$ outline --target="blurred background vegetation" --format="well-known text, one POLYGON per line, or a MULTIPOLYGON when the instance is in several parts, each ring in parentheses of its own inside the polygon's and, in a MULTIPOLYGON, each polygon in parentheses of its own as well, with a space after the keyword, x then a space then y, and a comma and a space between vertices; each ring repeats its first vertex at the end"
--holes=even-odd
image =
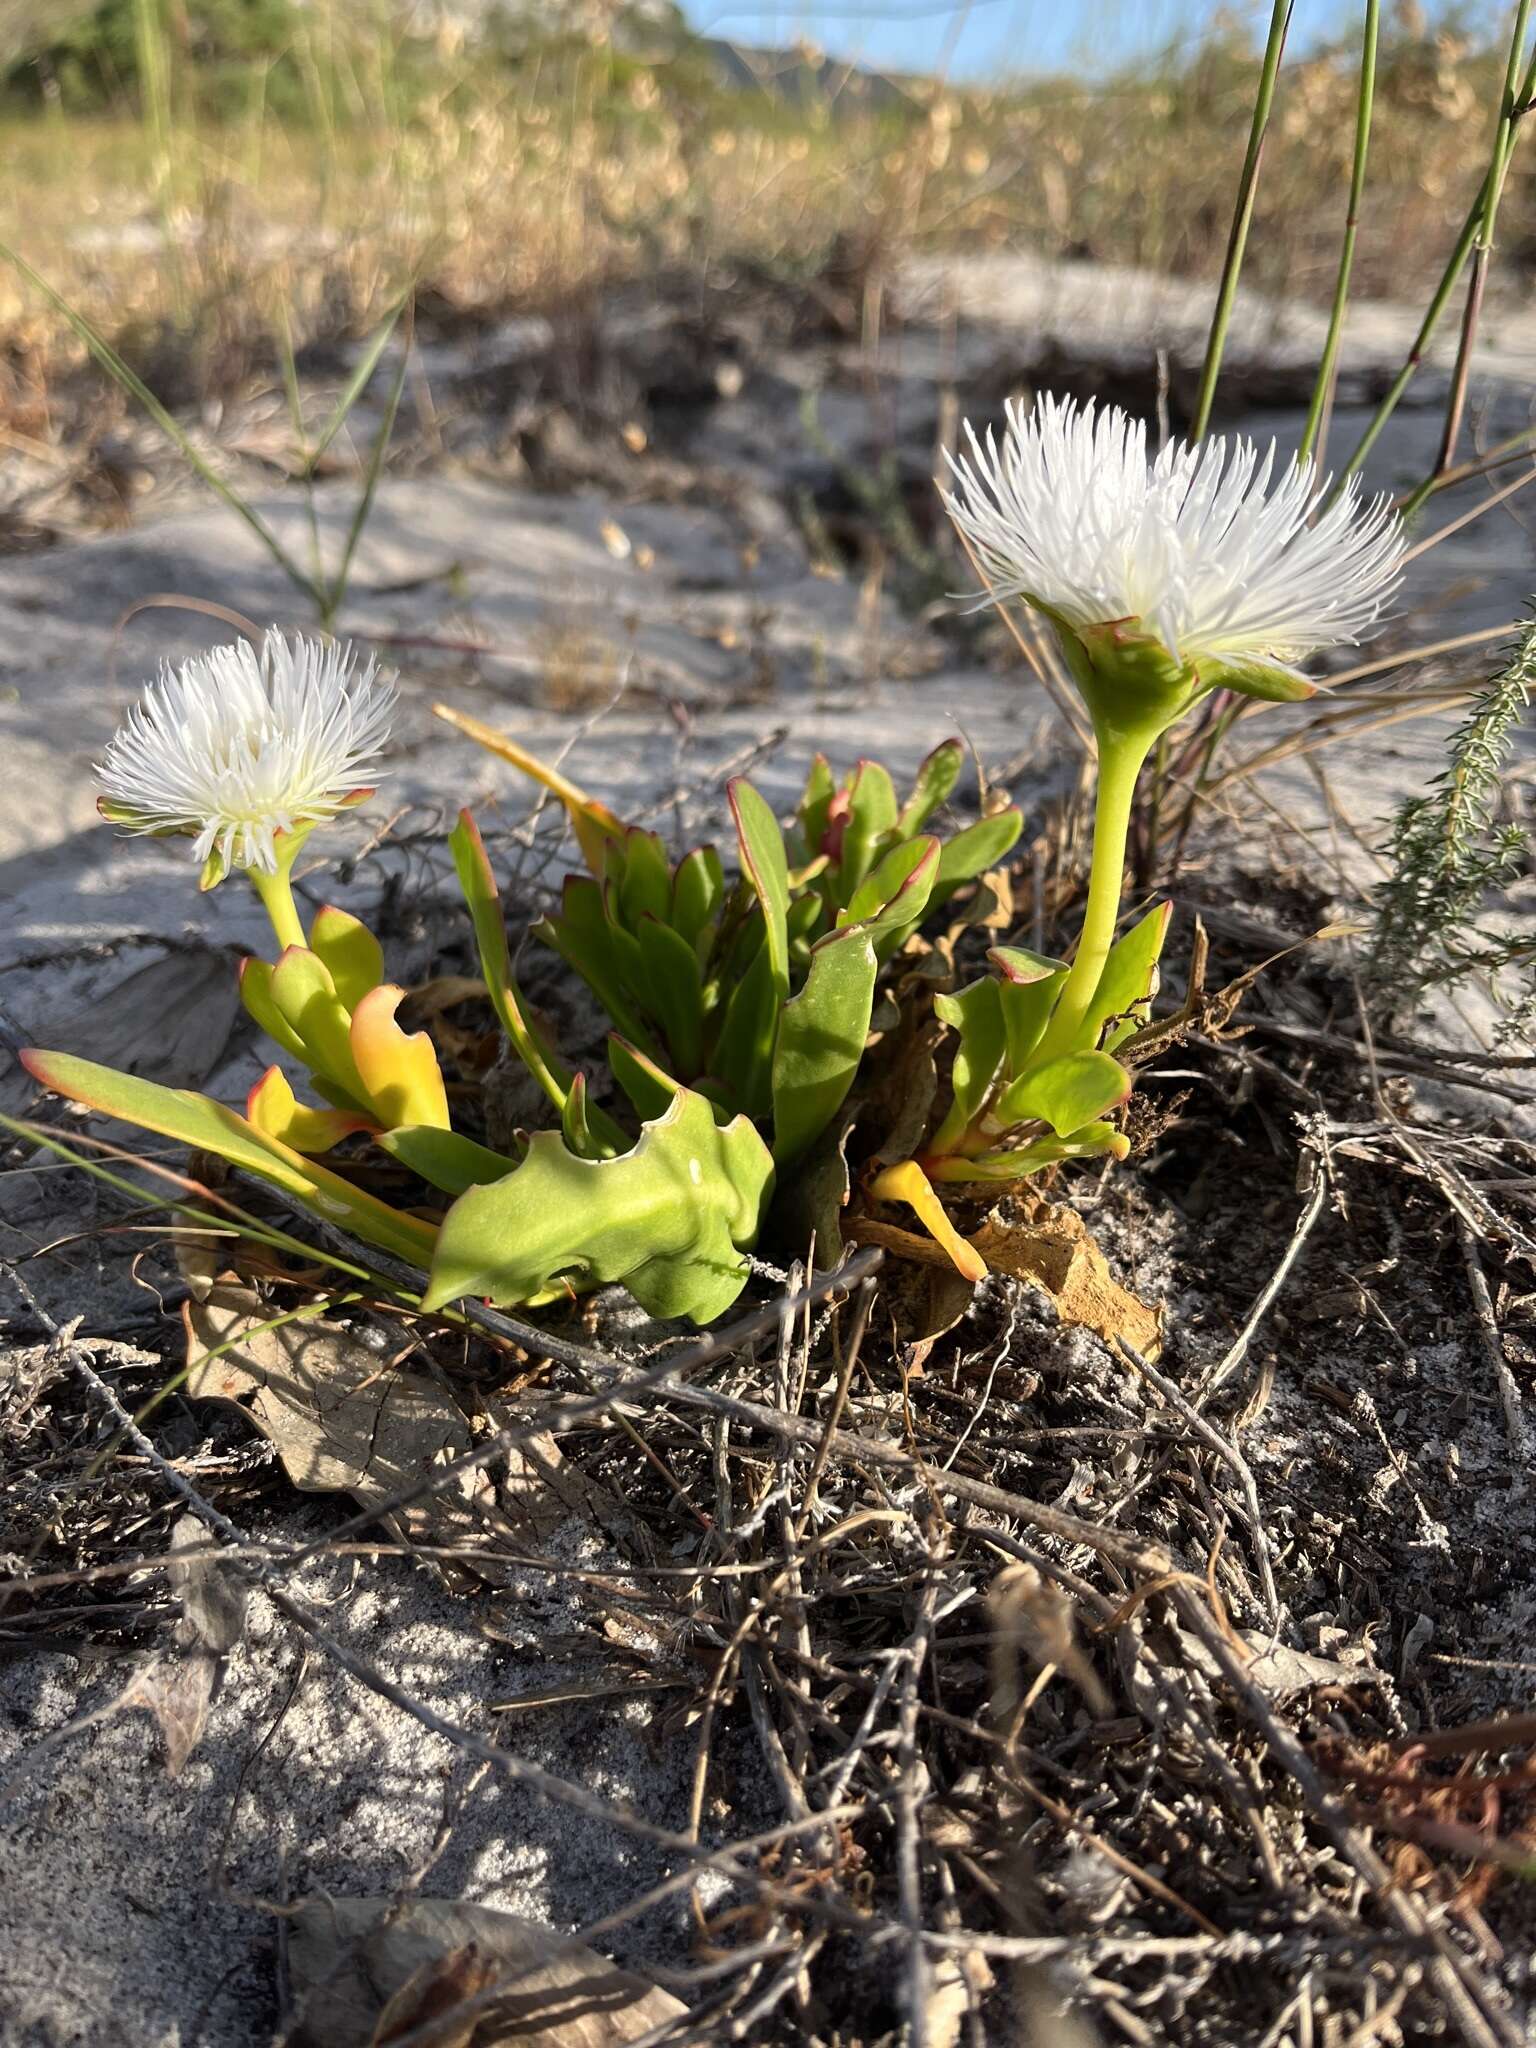
MULTIPOLYGON (((664 269, 739 266, 798 287, 833 266, 857 276, 911 247, 1010 247, 1208 278, 1219 270, 1259 72, 1251 27, 1217 17, 1199 41, 1103 76, 1033 76, 990 87, 864 73, 803 48, 757 53, 693 31, 668 0, 532 0, 528 6, 412 5, 368 0, 0 0, 0 234, 174 401, 217 393, 245 375, 279 324, 299 350, 357 336, 414 282, 426 323, 496 318, 664 269)), ((1502 22, 1434 18, 1399 4, 1384 30, 1367 214, 1356 261, 1356 293, 1410 298, 1434 276, 1482 177, 1502 58, 1502 22)), ((1269 137, 1247 279, 1273 293, 1323 303, 1332 286, 1352 139, 1359 36, 1352 14, 1337 41, 1289 63, 1269 137)), ((35 382, 83 359, 71 328, 9 269, 0 274, 0 369, 35 382)), ((1520 280, 1536 251, 1531 173, 1517 158, 1500 221, 1504 275, 1520 280)))

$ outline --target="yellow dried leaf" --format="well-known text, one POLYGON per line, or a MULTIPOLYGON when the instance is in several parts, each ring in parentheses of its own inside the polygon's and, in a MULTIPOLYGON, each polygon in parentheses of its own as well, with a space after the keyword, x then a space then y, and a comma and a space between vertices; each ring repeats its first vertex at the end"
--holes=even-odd
POLYGON ((1159 1355, 1162 1335, 1162 1309, 1144 1302, 1115 1279, 1082 1218, 1074 1210, 1022 1195, 1006 1210, 996 1209, 968 1242, 992 1270, 1012 1275, 1040 1287, 1051 1299, 1063 1323, 1092 1330, 1111 1346, 1119 1339, 1150 1360, 1159 1355))

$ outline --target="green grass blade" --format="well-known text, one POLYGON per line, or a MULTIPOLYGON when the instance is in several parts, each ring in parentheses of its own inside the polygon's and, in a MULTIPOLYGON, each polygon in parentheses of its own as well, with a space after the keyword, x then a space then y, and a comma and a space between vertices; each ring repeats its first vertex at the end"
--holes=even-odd
POLYGON ((109 375, 145 409, 206 484, 253 531, 282 570, 318 606, 323 606, 323 592, 298 564, 254 508, 213 469, 172 414, 81 312, 75 308, 10 245, 0 240, 0 257, 7 261, 50 302, 109 375))
MULTIPOLYGON (((415 1297, 403 1293, 398 1284, 268 1223, 261 1222, 222 1195, 220 1210, 207 1210, 180 1196, 171 1196, 156 1203, 189 1223, 296 1256, 308 1264, 321 1263, 414 1303, 415 1297)), ((62 1141, 46 1126, 0 1113, 0 1127, 38 1146, 142 1206, 146 1195, 143 1187, 62 1141)), ((169 1173, 157 1161, 145 1159, 142 1163, 147 1172, 169 1173)))
POLYGON ((1207 430, 1252 218, 1263 151, 1294 0, 1274 0, 1246 155, 1239 183, 1238 196, 1206 349, 1190 435, 1191 441, 1199 441, 1207 430))
POLYGON ((1402 510, 1405 520, 1411 520, 1428 497, 1436 479, 1452 467, 1463 418, 1471 361, 1479 324, 1485 286, 1493 252, 1495 229, 1506 177, 1515 146, 1517 123, 1526 110, 1529 94, 1519 94, 1520 74, 1532 0, 1518 0, 1502 91, 1496 120, 1489 167, 1481 194, 1481 212, 1471 254, 1471 266, 1456 362, 1453 371, 1441 441, 1431 470, 1402 510))
POLYGON ((1345 224, 1327 334, 1299 451, 1301 459, 1309 458, 1317 447, 1331 399, 1333 379, 1348 300, 1373 116, 1380 19, 1380 0, 1366 0, 1352 172, 1345 224))
POLYGON ((410 359, 412 337, 408 332, 404 338, 398 366, 392 382, 383 417, 371 451, 362 490, 351 520, 341 560, 324 597, 323 620, 327 627, 331 624, 344 600, 356 549, 371 513, 393 431, 410 359))
POLYGON ((280 290, 277 296, 279 335, 279 355, 285 395, 305 489, 312 577, 317 588, 323 580, 324 573, 322 541, 313 491, 311 485, 315 458, 307 443, 303 400, 287 298, 280 290))
POLYGON ((351 412, 370 381, 394 330, 411 299, 414 285, 401 294, 367 344, 362 355, 313 447, 307 452, 307 467, 311 473, 342 430, 351 412))
MULTIPOLYGON (((1506 144, 1512 149, 1517 125, 1536 95, 1536 56, 1534 52, 1514 94, 1506 93, 1493 158, 1462 225, 1459 235, 1403 364, 1377 406, 1351 456, 1338 475, 1324 505, 1331 504, 1352 476, 1362 467, 1421 364, 1461 274, 1476 245, 1491 195, 1500 188, 1508 162, 1502 151, 1506 144)), ((1523 45, 1528 0, 1521 0, 1511 44, 1506 79, 1515 75, 1523 45)))

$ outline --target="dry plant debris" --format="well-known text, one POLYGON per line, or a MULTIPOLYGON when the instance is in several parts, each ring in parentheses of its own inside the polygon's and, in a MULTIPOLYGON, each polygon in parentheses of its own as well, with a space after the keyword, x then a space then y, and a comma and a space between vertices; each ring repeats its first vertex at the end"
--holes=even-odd
POLYGON ((407 2042, 445 2048, 618 2048, 686 2015, 682 2001, 591 1952, 505 1912, 445 1900, 420 1898, 404 1903, 387 1899, 305 1900, 295 1915, 287 1957, 299 2014, 297 2039, 311 2048, 400 2048, 407 2042))
MULTIPOLYGON (((1043 1293, 1002 1277, 918 1361, 854 1269, 843 1307, 772 1293, 737 1327, 679 1349, 611 1351, 570 1318, 547 1333, 483 1310, 475 1345, 417 1324, 419 1369, 440 1368, 465 1414, 491 1402, 498 1426, 443 1468, 411 1476, 388 1508, 400 1529, 540 1435, 556 1435, 567 1467, 622 1500, 647 1539, 589 1591, 596 1633, 627 1612, 650 1626, 627 1640, 631 1684, 653 1686, 667 1739, 695 1746, 698 1795, 693 1829, 664 1832, 675 1900, 711 1868, 729 1881, 699 1913, 692 1967, 661 1979, 685 2004, 656 2041, 992 2040, 1033 2023, 1039 2038, 1257 2043, 1275 2028, 1513 2048, 1524 2039, 1531 1718, 1483 1727, 1494 1706, 1519 1699, 1520 1614, 1530 1581, 1528 1472, 1506 1437, 1496 1389, 1445 1378, 1435 1260, 1451 1198, 1476 1208, 1475 1251, 1507 1319, 1518 1275, 1520 1142, 1491 1140, 1474 1163, 1458 1130, 1427 1112, 1371 1108, 1365 1058, 1323 1076, 1283 1042, 1256 1033, 1199 1051, 1208 1098, 1245 1076, 1241 1155, 1211 1147, 1212 1122, 1191 1105, 1157 1143, 1208 1159, 1205 1194, 1174 1209, 1128 1168, 1094 1209, 1095 1233, 1148 1293, 1220 1223, 1227 1254, 1204 1292, 1181 1298, 1162 1361, 1137 1367, 1056 1321, 1043 1293), (727 1723, 752 1730, 780 1812, 744 1845, 712 1763, 727 1723), (1318 1104, 1302 1134, 1316 1175, 1299 1197, 1282 1129, 1299 1088, 1318 1104), (1453 1476, 1435 1442, 1460 1402, 1462 1457, 1483 1463, 1453 1476)), ((295 1629, 410 1714, 423 1711, 374 1658, 283 1592, 296 1551, 253 1546, 238 1523, 238 1480, 180 1468, 132 1437, 121 1448, 154 1487, 203 1520, 202 1568, 282 1603, 295 1629)), ((166 1537, 124 1557, 84 1542, 50 1588, 37 1550, 21 1610, 35 1629, 65 1631, 97 1558, 132 1588, 162 1584, 166 1537)), ((152 1383, 62 1334, 46 1353, 54 1406, 123 1428, 109 1378, 152 1383)), ((413 1992, 452 2040, 492 1989, 464 1929, 413 1992)), ((449 1735, 478 1766, 521 1775, 518 1732, 534 1701, 449 1735)), ((1264 984, 1266 1019, 1339 991, 1315 953, 1264 984)), ((378 1498, 330 1534, 336 1548, 382 1544, 378 1498)), ((483 1531, 407 1545, 492 1568, 483 1531)), ((537 1780, 551 1797, 591 1805, 584 1787, 537 1780)), ((612 1825, 655 1838, 656 1823, 613 1809, 612 1825)), ((1455 1233, 1443 1288, 1468 1285, 1455 1233)))
MULTIPOLYGON (((418 1345, 407 1336, 391 1351, 363 1341, 363 1334, 307 1312, 275 1316, 256 1291, 225 1274, 201 1300, 191 1299, 182 1307, 187 1339, 186 1393, 190 1400, 228 1403, 276 1448, 287 1478, 301 1491, 346 1492, 366 1508, 410 1492, 422 1472, 461 1457, 472 1447, 471 1422, 445 1382, 403 1368, 418 1345)), ((557 1445, 549 1437, 514 1454, 494 1486, 485 1471, 473 1471, 462 1489, 440 1489, 389 1517, 388 1525, 404 1539, 438 1546, 477 1545, 489 1563, 497 1543, 523 1546, 549 1536, 567 1512, 596 1505, 590 1486, 563 1473, 557 1445)), ((370 1323, 367 1336, 387 1334, 370 1323)))

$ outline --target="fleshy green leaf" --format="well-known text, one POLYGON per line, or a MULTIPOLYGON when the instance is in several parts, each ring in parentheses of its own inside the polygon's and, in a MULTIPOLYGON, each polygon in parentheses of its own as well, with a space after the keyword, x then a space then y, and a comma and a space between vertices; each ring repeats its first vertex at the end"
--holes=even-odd
POLYGON ((678 865, 673 879, 670 920, 672 927, 691 945, 695 946, 711 921, 718 915, 725 896, 724 874, 719 855, 712 845, 691 850, 678 865))
MULTIPOLYGON (((527 1013, 513 975, 499 891, 476 822, 467 810, 461 812, 449 842, 460 884, 474 927, 482 969, 492 1005, 512 1047, 561 1114, 573 1079, 572 1071, 556 1054, 527 1013)), ((585 891, 600 928, 606 931, 598 886, 586 878, 568 878, 565 902, 568 907, 574 892, 585 891)), ((622 1131, 599 1110, 592 1119, 604 1142, 620 1149, 626 1141, 622 1131)), ((554 940, 555 947, 603 1000, 602 993, 577 960, 554 940)), ((547 936, 551 928, 546 921, 541 933, 547 936)), ((601 948, 593 948, 597 959, 603 959, 601 948)))
POLYGON ((488 994, 500 1017, 505 992, 511 980, 510 961, 499 890, 474 816, 466 809, 461 811, 448 841, 460 887, 471 916, 488 994))
POLYGON ((1007 1069, 1012 1076, 1021 1075, 1045 1028, 1069 971, 1068 964, 1021 948, 1001 947, 991 949, 988 956, 1001 974, 1000 992, 1007 1043, 1007 1069))
POLYGON ((606 1147, 594 1132, 589 1112, 594 1106, 589 1104, 585 1076, 579 1072, 573 1076, 561 1117, 561 1128, 566 1144, 581 1159, 594 1160, 614 1156, 616 1149, 627 1149, 627 1141, 618 1148, 606 1147))
POLYGON ((756 1130, 744 1116, 719 1129, 708 1101, 694 1091, 679 1090, 663 1117, 646 1125, 632 1151, 600 1162, 577 1158, 554 1131, 533 1136, 527 1157, 512 1174, 490 1186, 472 1187, 451 1206, 442 1226, 425 1306, 440 1308, 469 1294, 504 1304, 522 1302, 563 1280, 575 1288, 622 1281, 648 1314, 703 1322, 721 1313, 735 1300, 748 1273, 746 1257, 772 1186, 773 1161, 756 1130))
POLYGON ((349 1011, 384 981, 384 957, 379 941, 360 920, 336 906, 326 905, 316 914, 311 924, 310 947, 329 971, 336 993, 349 1011))
POLYGON ((493 1183, 515 1170, 519 1160, 486 1147, 458 1133, 429 1126, 404 1126, 377 1134, 375 1143, 429 1184, 454 1196, 472 1186, 493 1183))
POLYGON ((771 1063, 781 999, 770 963, 768 948, 764 945, 731 993, 726 1008, 724 1024, 710 1062, 711 1072, 723 1085, 730 1101, 754 1116, 767 1115, 771 1101, 771 1063))
POLYGON ((729 930, 716 973, 720 991, 726 996, 746 974, 765 945, 765 922, 761 906, 748 884, 741 884, 738 902, 733 904, 727 918, 729 930))
POLYGON ((936 810, 947 800, 958 780, 964 764, 965 747, 957 737, 941 742, 918 767, 912 791, 896 822, 895 830, 903 839, 919 832, 936 810))
POLYGON ((621 841, 609 847, 610 859, 617 855, 618 868, 617 895, 619 920, 627 931, 637 934, 642 920, 647 916, 665 922, 671 907, 672 877, 664 846, 658 836, 633 826, 621 841))
POLYGON ((940 862, 940 842, 933 837, 920 837, 890 849, 856 891, 847 909, 838 916, 840 927, 859 920, 875 945, 878 960, 888 959, 922 915, 930 899, 940 862))
POLYGON ((368 1090, 357 1072, 350 1041, 352 1018, 339 997, 329 972, 317 954, 304 947, 289 946, 280 957, 271 972, 270 993, 277 1010, 302 1044, 304 1057, 309 1067, 364 1103, 368 1102, 368 1090))
POLYGON ((660 1023, 670 1056, 669 1067, 681 1079, 692 1080, 703 1065, 703 988, 698 960, 692 945, 677 931, 647 914, 637 928, 640 963, 647 989, 647 1009, 660 1023))
POLYGON ((824 915, 825 907, 820 898, 814 891, 808 890, 791 902, 788 918, 788 935, 792 948, 797 942, 804 943, 813 939, 824 915))
POLYGON ((865 930, 850 930, 828 937, 812 952, 806 985, 781 1009, 772 1070, 774 1155, 779 1167, 802 1154, 832 1120, 846 1098, 866 1046, 878 966, 874 946, 865 930))
POLYGON ((1133 1082, 1125 1069, 1105 1052, 1080 1050, 1052 1059, 1009 1086, 995 1104, 990 1119, 999 1129, 1034 1120, 1045 1122, 1060 1137, 1069 1137, 1128 1097, 1133 1082))
POLYGON ((1125 1135, 1109 1122, 1092 1122, 1067 1138, 1043 1137, 1013 1151, 1003 1150, 971 1156, 954 1155, 928 1161, 928 1170, 935 1181, 954 1184, 972 1182, 1005 1183, 1019 1180, 1065 1159, 1112 1155, 1122 1159, 1129 1148, 1125 1135))
MULTIPOLYGON (((860 884, 837 919, 838 928, 876 918, 909 882, 916 870, 936 852, 939 842, 933 837, 918 837, 899 843, 888 851, 860 884)), ((925 888, 922 893, 925 902, 927 893, 925 888)))
POLYGON ((278 1009, 271 990, 273 968, 267 961, 248 955, 241 961, 239 969, 239 992, 243 1007, 265 1034, 296 1058, 306 1059, 306 1049, 303 1042, 278 1009))
POLYGON ((29 1050, 23 1057, 27 1069, 42 1086, 86 1106, 226 1160, 272 1182, 320 1216, 413 1263, 422 1265, 430 1258, 437 1235, 431 1225, 393 1209, 327 1169, 257 1131, 235 1111, 193 1092, 172 1089, 62 1053, 29 1050))
POLYGON ((612 1022, 631 1040, 651 1052, 657 1048, 637 1005, 625 991, 618 969, 613 927, 606 915, 600 886, 587 877, 567 876, 563 888, 559 916, 544 919, 534 927, 534 933, 560 955, 587 984, 612 1022))
POLYGON ((744 778, 735 778, 728 786, 729 798, 738 833, 743 869, 761 901, 766 929, 768 959, 779 1002, 787 997, 789 985, 787 921, 789 895, 787 858, 780 828, 767 802, 744 778))
POLYGON ((651 1122, 664 1115, 680 1085, 660 1067, 614 1032, 608 1037, 609 1065, 615 1079, 643 1124, 651 1122))
POLYGON ((818 752, 812 760, 797 813, 805 861, 811 861, 823 852, 829 811, 836 789, 833 772, 825 755, 818 752))
POLYGON ((981 1109, 1002 1065, 1006 1042, 1000 984, 990 975, 952 994, 934 997, 935 1013, 958 1034, 951 1076, 953 1101, 931 1143, 932 1153, 943 1154, 959 1141, 981 1109))
POLYGON ((644 1007, 648 1000, 647 982, 638 938, 618 921, 615 885, 607 884, 604 893, 609 920, 606 941, 614 972, 627 995, 644 1007))
POLYGON ((1148 1021, 1152 996, 1156 995, 1158 963, 1172 913, 1171 903, 1157 906, 1112 945, 1080 1033, 1082 1046, 1096 1047, 1106 1024, 1111 1025, 1100 1050, 1111 1051, 1148 1021))
MULTIPOLYGON (((895 832, 899 811, 894 786, 888 771, 878 761, 860 760, 848 785, 846 810, 837 839, 837 865, 834 885, 838 904, 846 904, 871 867, 887 835, 895 832)), ((831 822, 836 833, 836 805, 831 822)))
POLYGON ((944 842, 940 853, 938 871, 933 887, 933 900, 938 904, 956 887, 993 867, 1009 853, 1019 837, 1023 823, 1022 814, 1017 808, 1009 808, 977 822, 944 842))

